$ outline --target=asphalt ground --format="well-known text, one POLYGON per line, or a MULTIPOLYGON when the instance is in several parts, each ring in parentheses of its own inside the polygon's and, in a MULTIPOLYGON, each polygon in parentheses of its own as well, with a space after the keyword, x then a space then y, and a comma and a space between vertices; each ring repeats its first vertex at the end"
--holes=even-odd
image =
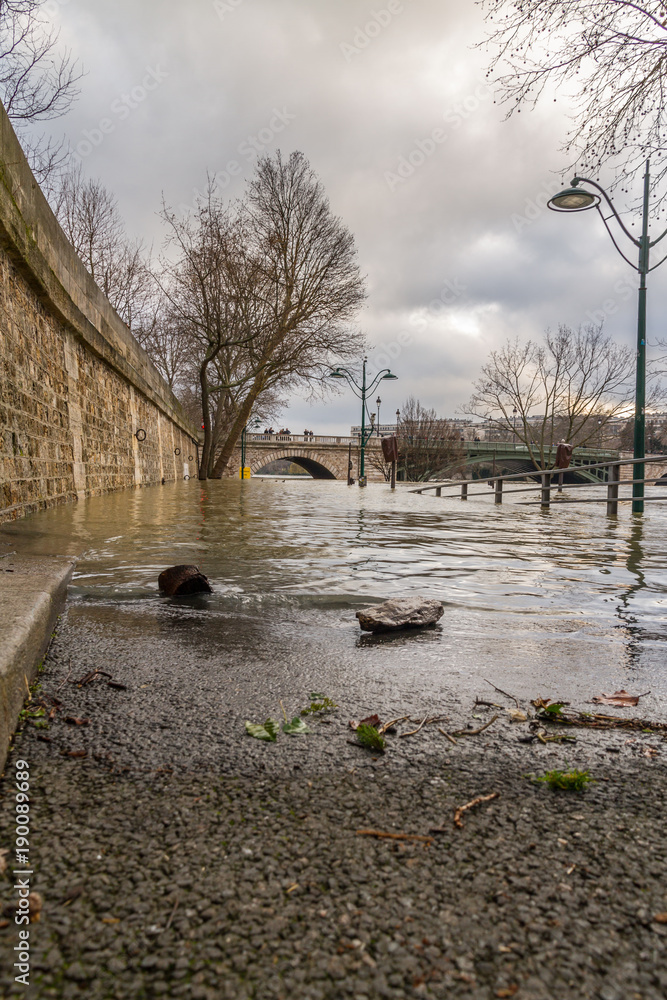
MULTIPOLYGON (((263 744, 245 734, 244 717, 260 723, 280 692, 259 676, 235 674, 223 694, 210 690, 160 647, 158 664, 136 655, 131 663, 121 636, 83 635, 68 612, 57 634, 5 771, 0 809, 0 846, 12 850, 2 884, 0 995, 101 1000, 161 997, 322 1000, 403 997, 640 1000, 661 1000, 667 993, 667 804, 666 743, 660 733, 576 730, 577 743, 528 742, 530 723, 511 723, 512 700, 488 687, 478 695, 493 704, 474 707, 472 698, 452 694, 420 706, 418 692, 408 706, 393 699, 391 684, 337 689, 335 667, 304 674, 304 687, 317 676, 340 707, 308 723, 312 733, 263 744), (31 887, 43 900, 39 921, 30 924, 30 987, 14 982, 16 893, 12 876, 16 761, 29 762, 31 887), (400 722, 382 754, 357 747, 348 722, 372 708, 383 717, 437 715, 441 721, 405 737, 418 723, 400 722), (588 769, 592 780, 582 792, 555 791, 534 779, 552 769, 588 769), (495 793, 498 797, 470 808, 455 827, 454 810, 475 798, 495 793), (442 733, 482 727, 496 714, 496 722, 476 736, 445 737, 442 733), (431 839, 379 838, 358 833, 369 830, 431 839), (98 674, 86 684, 75 683, 98 668, 113 676, 98 674)), ((286 709, 291 717, 309 698, 292 688, 286 709)), ((642 713, 640 709, 608 709, 622 718, 642 713)))

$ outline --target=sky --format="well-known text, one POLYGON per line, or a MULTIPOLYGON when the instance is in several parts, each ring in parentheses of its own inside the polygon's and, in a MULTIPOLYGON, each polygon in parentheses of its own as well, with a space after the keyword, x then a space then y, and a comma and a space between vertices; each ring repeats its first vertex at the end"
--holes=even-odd
MULTIPOLYGON (((488 353, 510 337, 535 338, 549 327, 604 321, 606 333, 633 344, 636 330, 636 274, 616 253, 596 213, 562 216, 545 209, 546 199, 569 180, 568 159, 561 149, 568 127, 569 99, 559 96, 507 120, 485 78, 489 55, 477 45, 486 35, 482 12, 472 0, 187 0, 49 0, 45 9, 85 71, 80 97, 66 116, 50 124, 51 133, 66 136, 88 176, 98 178, 116 195, 129 233, 159 251, 165 233, 158 217, 161 200, 184 211, 206 187, 207 173, 215 174, 222 197, 241 196, 259 152, 302 150, 325 186, 333 210, 353 232, 370 294, 357 320, 368 341, 369 370, 391 367, 399 379, 381 387, 383 424, 411 394, 446 417, 459 416, 488 353)), ((338 433, 359 422, 358 403, 348 390, 325 401, 294 397, 278 420, 296 432, 338 433)), ((658 271, 649 287, 649 342, 662 335, 660 317, 667 306, 664 280, 658 271)))

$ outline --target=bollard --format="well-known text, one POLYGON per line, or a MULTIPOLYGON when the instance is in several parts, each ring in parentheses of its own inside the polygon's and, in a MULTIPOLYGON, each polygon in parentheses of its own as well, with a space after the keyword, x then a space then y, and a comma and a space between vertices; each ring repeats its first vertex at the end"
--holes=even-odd
POLYGON ((495 492, 494 499, 496 504, 502 504, 502 496, 503 482, 500 478, 495 481, 495 492))
POLYGON ((619 465, 615 463, 609 466, 607 470, 608 475, 607 496, 607 516, 616 516, 618 512, 618 498, 620 471, 619 465))
POLYGON ((541 494, 541 505, 546 507, 550 506, 551 473, 543 473, 541 476, 542 485, 541 494))
POLYGON ((442 495, 442 487, 437 487, 439 488, 436 488, 435 494, 437 497, 441 497, 442 495))
POLYGON ((463 482, 461 486, 461 500, 468 500, 468 486, 467 482, 463 482))

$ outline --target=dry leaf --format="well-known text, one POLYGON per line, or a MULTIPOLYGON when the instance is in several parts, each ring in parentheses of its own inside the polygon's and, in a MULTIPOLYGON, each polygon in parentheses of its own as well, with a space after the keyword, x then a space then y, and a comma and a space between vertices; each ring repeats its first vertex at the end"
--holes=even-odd
POLYGON ((667 912, 664 912, 655 914, 652 918, 653 922, 661 924, 667 924, 667 912))
POLYGON ((626 690, 620 690, 610 694, 603 693, 599 696, 595 696, 591 700, 592 703, 608 705, 619 707, 628 707, 637 706, 640 696, 636 696, 630 695, 626 690))
POLYGON ((513 984, 509 987, 500 989, 495 992, 495 997, 500 998, 510 998, 514 996, 518 991, 518 984, 513 984))
POLYGON ((64 717, 64 722, 68 724, 79 726, 86 726, 90 725, 90 720, 86 718, 81 718, 70 716, 64 717))
POLYGON ((377 728, 381 725, 379 716, 375 714, 359 721, 353 720, 348 723, 353 730, 357 730, 360 725, 365 724, 377 728))

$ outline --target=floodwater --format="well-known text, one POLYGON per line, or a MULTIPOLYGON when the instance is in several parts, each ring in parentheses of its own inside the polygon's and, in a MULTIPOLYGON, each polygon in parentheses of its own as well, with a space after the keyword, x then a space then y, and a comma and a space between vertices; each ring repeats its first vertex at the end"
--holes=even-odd
POLYGON ((271 677, 272 696, 301 676, 304 690, 348 685, 365 677, 425 704, 440 691, 493 695, 484 678, 522 697, 566 698, 582 708, 593 695, 625 688, 633 693, 652 692, 640 703, 647 717, 667 714, 667 551, 667 508, 654 502, 640 518, 622 504, 618 518, 607 519, 604 504, 554 505, 549 512, 509 501, 497 508, 488 497, 462 502, 373 483, 364 490, 340 482, 260 479, 247 481, 188 482, 122 492, 47 511, 1 528, 0 541, 26 553, 79 555, 70 593, 68 621, 95 633, 101 649, 135 650, 140 660, 148 645, 158 659, 176 648, 183 657, 183 686, 194 663, 232 657, 248 667, 248 686, 234 689, 239 698, 256 699, 262 677, 271 677), (442 599, 446 610, 437 630, 382 639, 361 636, 354 612, 365 603, 415 594, 442 599), (213 583, 213 595, 176 601, 159 596, 157 574, 170 564, 196 562, 213 583))

